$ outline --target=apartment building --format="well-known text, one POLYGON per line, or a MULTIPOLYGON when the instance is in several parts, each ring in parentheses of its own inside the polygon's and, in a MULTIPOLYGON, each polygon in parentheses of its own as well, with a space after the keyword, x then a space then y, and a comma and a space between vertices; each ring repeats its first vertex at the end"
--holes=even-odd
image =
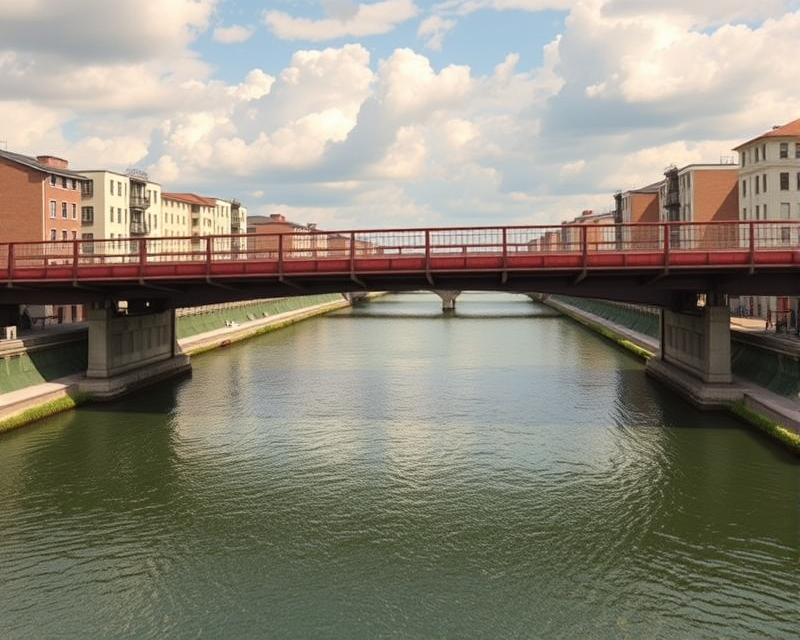
POLYGON ((739 154, 739 210, 741 220, 800 220, 800 118, 782 126, 776 126, 769 131, 734 148, 739 154))
POLYGON ((638 249, 652 249, 660 246, 661 240, 657 227, 648 226, 648 223, 656 223, 660 221, 660 206, 659 195, 663 180, 643 187, 625 191, 616 196, 618 211, 616 216, 619 221, 626 224, 636 224, 637 226, 623 229, 621 236, 623 247, 638 249))
MULTIPOLYGON (((797 222, 800 218, 800 118, 776 127, 734 148, 739 155, 738 176, 739 219, 743 221, 785 221, 787 224, 763 224, 754 228, 755 242, 778 246, 796 243, 800 235, 797 222)), ((791 328, 797 328, 798 298, 786 296, 743 296, 731 302, 732 310, 737 313, 765 318, 767 322, 791 328)))
POLYGON ((79 236, 81 224, 78 214, 81 203, 81 186, 85 179, 81 174, 68 169, 68 161, 52 156, 42 156, 32 157, 0 150, 0 241, 7 242, 16 241, 71 240, 79 236))
MULTIPOLYGON (((81 204, 81 192, 85 177, 70 169, 67 160, 47 155, 33 157, 8 151, 0 150, 0 242, 70 241, 77 238, 81 229, 81 221, 78 215, 81 204)), ((82 307, 77 305, 30 305, 23 310, 28 322, 53 323, 78 321, 83 319, 82 307)), ((0 321, 5 325, 17 324, 20 320, 17 306, 2 310, 0 321)), ((69 253, 66 248, 53 245, 46 248, 55 254, 69 253)))
MULTIPOLYGON (((80 172, 85 178, 81 208, 82 237, 88 240, 99 239, 118 240, 124 238, 135 238, 159 234, 163 225, 161 221, 161 186, 157 183, 150 181, 146 173, 136 170, 129 170, 126 174, 105 170, 86 170, 80 172)), ((86 249, 93 250, 92 245, 87 244, 86 249)))
POLYGON ((287 257, 311 257, 328 251, 328 235, 323 233, 316 233, 316 225, 312 223, 305 225, 289 221, 282 214, 272 214, 268 216, 250 216, 247 221, 248 245, 248 253, 255 256, 274 256, 281 248, 287 257))
POLYGON ((737 194, 738 170, 733 162, 720 164, 691 164, 679 169, 671 164, 665 171, 665 178, 661 183, 659 190, 660 221, 668 222, 710 223, 706 226, 678 225, 671 230, 670 243, 672 247, 707 247, 722 246, 736 240, 735 233, 731 228, 713 223, 737 221, 738 217, 738 201, 737 194))
POLYGON ((562 240, 563 245, 571 250, 582 250, 584 235, 589 251, 599 251, 617 249, 619 237, 618 230, 614 226, 616 218, 616 211, 611 211, 596 213, 592 210, 584 210, 581 214, 572 220, 563 223, 562 240))

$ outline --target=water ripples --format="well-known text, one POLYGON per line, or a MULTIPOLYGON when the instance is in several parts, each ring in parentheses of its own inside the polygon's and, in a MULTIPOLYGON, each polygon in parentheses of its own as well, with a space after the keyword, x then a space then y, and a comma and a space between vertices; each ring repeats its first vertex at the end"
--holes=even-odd
MULTIPOLYGON (((6 598, 0 600, 0 638, 316 637, 793 638, 797 627, 796 463, 780 458, 731 421, 696 413, 646 380, 637 362, 566 322, 494 317, 407 322, 401 317, 439 299, 401 296, 373 321, 365 306, 358 323, 318 320, 198 359, 192 379, 110 407, 82 410, 0 439, 0 575, 6 598)), ((514 315, 516 300, 498 300, 494 316, 514 315)))

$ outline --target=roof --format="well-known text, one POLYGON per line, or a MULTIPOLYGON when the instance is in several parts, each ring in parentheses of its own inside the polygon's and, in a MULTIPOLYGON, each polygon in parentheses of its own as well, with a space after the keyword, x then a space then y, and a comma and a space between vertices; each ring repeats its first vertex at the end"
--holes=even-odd
POLYGON ((766 132, 733 148, 733 150, 738 150, 754 142, 765 138, 782 137, 800 137, 800 118, 799 118, 781 126, 777 126, 766 132))
POLYGON ((190 204, 215 207, 216 205, 216 199, 201 196, 191 193, 162 192, 162 199, 166 199, 178 201, 190 204))
POLYGON ((77 180, 82 182, 86 182, 87 178, 77 172, 47 164, 40 162, 36 158, 3 150, 0 150, 0 157, 9 161, 46 174, 52 174, 77 180))
POLYGON ((629 190, 623 193, 631 194, 636 193, 657 193, 660 189, 664 182, 663 179, 659 181, 646 186, 629 190))
POLYGON ((269 216, 259 215, 248 215, 247 219, 248 227, 275 225, 283 225, 298 229, 309 230, 308 226, 287 220, 284 218, 280 219, 276 219, 269 216))

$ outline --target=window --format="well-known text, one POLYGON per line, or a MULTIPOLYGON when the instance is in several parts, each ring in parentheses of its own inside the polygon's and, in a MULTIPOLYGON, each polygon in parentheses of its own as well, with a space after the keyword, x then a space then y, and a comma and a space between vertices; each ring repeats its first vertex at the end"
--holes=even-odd
POLYGON ((768 219, 767 208, 767 204, 764 204, 763 207, 763 218, 764 220, 768 219))
POLYGON ((762 189, 763 193, 767 193, 767 174, 763 174, 762 177, 762 189))
POLYGON ((789 190, 789 172, 780 172, 780 190, 789 190))
POLYGON ((66 230, 62 230, 61 235, 62 242, 68 240, 68 231, 66 230))
POLYGON ((797 186, 796 184, 797 190, 800 190, 800 172, 798 172, 796 178, 797 186))
POLYGON ((800 158, 800 142, 796 142, 795 145, 795 158, 800 158))
POLYGON ((114 196, 114 182, 112 179, 109 184, 110 184, 110 195, 114 196))
POLYGON ((755 219, 758 220, 760 219, 760 205, 756 205, 756 208, 755 219))
POLYGON ((759 162, 759 149, 757 146, 754 151, 754 160, 756 163, 759 162))
POLYGON ((745 197, 746 197, 747 193, 746 182, 745 180, 742 180, 742 196, 745 197))
POLYGON ((765 143, 763 144, 762 145, 762 160, 766 161, 767 160, 766 147, 766 143, 765 143))
POLYGON ((94 210, 93 206, 83 206, 82 209, 82 215, 81 219, 82 223, 89 224, 94 224, 94 210))
POLYGON ((743 220, 747 220, 747 209, 745 206, 742 211, 742 218, 743 220))
POLYGON ((122 183, 120 180, 117 184, 117 195, 120 196, 122 195, 122 183))
POLYGON ((783 159, 788 158, 788 142, 781 142, 779 146, 779 158, 783 159))
POLYGON ((77 190, 77 180, 72 178, 71 185, 72 190, 77 190))
POLYGON ((780 203, 780 215, 781 219, 790 219, 790 203, 780 203))
POLYGON ((68 181, 66 177, 62 177, 62 188, 67 189, 68 185, 68 181))
POLYGON ((73 220, 77 220, 77 207, 76 203, 72 203, 71 206, 71 216, 73 220))
POLYGON ((66 219, 68 218, 67 207, 67 203, 62 201, 61 205, 62 219, 66 219))
POLYGON ((760 184, 759 177, 757 176, 755 176, 755 194, 759 194, 760 192, 760 184))
POLYGON ((50 182, 51 186, 56 186, 57 182, 57 178, 55 174, 51 174, 50 177, 50 182))
POLYGON ((112 205, 110 208, 110 213, 109 222, 114 222, 114 208, 112 205))
POLYGON ((49 202, 49 206, 50 218, 55 220, 56 216, 56 209, 57 205, 55 200, 50 200, 49 202))
POLYGON ((81 237, 83 241, 84 239, 91 242, 81 243, 82 252, 85 254, 94 254, 94 245, 91 241, 95 238, 93 233, 83 233, 81 237))
POLYGON ((72 237, 72 240, 76 240, 77 238, 77 231, 75 230, 74 229, 71 233, 72 237))
POLYGON ((56 239, 56 229, 51 229, 50 232, 50 239, 51 241, 55 241, 56 239))

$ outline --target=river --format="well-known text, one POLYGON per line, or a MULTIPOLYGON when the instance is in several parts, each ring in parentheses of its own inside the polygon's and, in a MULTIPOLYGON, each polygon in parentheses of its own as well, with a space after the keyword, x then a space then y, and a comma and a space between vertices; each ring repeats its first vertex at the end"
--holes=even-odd
POLYGON ((700 413, 644 375, 641 361, 524 296, 468 293, 459 297, 455 316, 443 317, 439 299, 431 294, 391 295, 194 358, 192 376, 167 382, 113 404, 87 406, 0 436, 0 639, 143 638, 665 638, 796 638, 800 627, 798 494, 800 470, 797 460, 755 431, 722 414, 700 413))

